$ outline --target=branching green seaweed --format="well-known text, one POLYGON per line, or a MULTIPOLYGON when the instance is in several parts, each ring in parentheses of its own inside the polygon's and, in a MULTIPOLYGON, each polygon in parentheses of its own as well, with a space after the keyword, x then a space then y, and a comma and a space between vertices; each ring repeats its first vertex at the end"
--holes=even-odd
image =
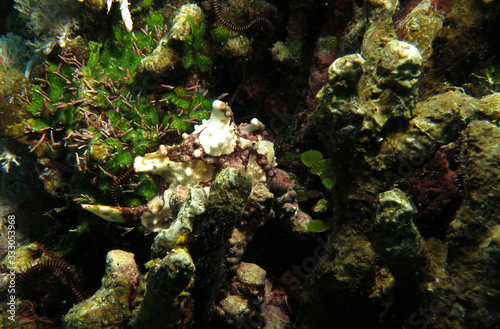
POLYGON ((186 40, 184 41, 183 48, 183 54, 181 59, 183 66, 187 69, 189 68, 196 62, 199 70, 202 72, 207 72, 211 70, 213 63, 211 59, 206 55, 199 52, 205 44, 206 24, 203 18, 199 26, 197 26, 191 16, 187 16, 190 26, 191 30, 191 34, 187 36, 186 40))
MULTIPOLYGON (((74 189, 71 194, 79 202, 102 202, 102 192, 109 192, 116 186, 115 182, 131 165, 135 156, 144 154, 159 142, 163 134, 171 130, 181 133, 191 131, 194 125, 208 116, 212 100, 206 99, 197 88, 183 94, 176 93, 167 85, 168 92, 158 95, 144 87, 142 74, 138 68, 141 58, 154 49, 159 37, 153 31, 163 27, 164 19, 162 14, 153 12, 146 18, 147 28, 129 33, 123 31, 119 24, 113 25, 113 36, 102 42, 88 41, 89 54, 86 62, 79 61, 72 53, 62 50, 59 61, 46 61, 44 76, 35 79, 25 95, 26 110, 31 116, 28 139, 33 140, 31 150, 43 158, 54 161, 72 157, 76 161, 71 180, 74 189)), ((137 175, 128 182, 134 189, 134 198, 123 197, 123 205, 140 205, 157 193, 156 187, 144 175, 137 175)), ((192 21, 192 41, 189 46, 197 52, 204 46, 205 24, 198 27, 192 21)), ((209 70, 212 62, 200 53, 196 53, 196 61, 201 71, 209 70)))

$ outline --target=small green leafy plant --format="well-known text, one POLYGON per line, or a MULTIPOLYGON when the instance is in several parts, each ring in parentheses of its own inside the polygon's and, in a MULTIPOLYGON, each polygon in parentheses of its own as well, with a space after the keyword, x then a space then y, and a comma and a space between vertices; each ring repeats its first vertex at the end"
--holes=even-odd
POLYGON ((321 233, 326 231, 330 229, 331 228, 327 225, 321 220, 312 220, 312 221, 308 223, 308 229, 310 232, 317 233, 321 233))
POLYGON ((335 178, 333 174, 332 168, 332 164, 330 159, 323 159, 322 153, 316 150, 309 150, 301 154, 301 159, 304 165, 310 168, 312 174, 318 175, 322 180, 323 185, 329 189, 333 188, 335 182, 335 178))
POLYGON ((301 42, 297 40, 292 40, 294 41, 289 42, 286 46, 292 56, 292 57, 296 58, 299 55, 302 48, 302 44, 301 42))
POLYGON ((192 33, 188 36, 184 42, 183 47, 183 54, 181 60, 184 68, 188 69, 196 62, 198 67, 201 72, 207 72, 211 70, 213 63, 211 59, 206 55, 200 52, 201 48, 206 44, 204 39, 206 31, 206 25, 203 19, 199 26, 197 26, 193 19, 189 16, 187 16, 191 29, 192 33))

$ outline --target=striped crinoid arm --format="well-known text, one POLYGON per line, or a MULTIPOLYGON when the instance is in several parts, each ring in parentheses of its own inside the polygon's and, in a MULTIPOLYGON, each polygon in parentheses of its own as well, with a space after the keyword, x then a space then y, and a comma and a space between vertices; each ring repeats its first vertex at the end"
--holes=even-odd
POLYGON ((43 261, 33 265, 29 265, 28 267, 16 274, 16 280, 21 288, 24 286, 28 286, 34 282, 44 282, 44 276, 48 274, 54 275, 62 284, 66 286, 74 297, 79 302, 84 300, 84 298, 77 286, 78 277, 74 267, 61 259, 53 259, 51 260, 43 261))
POLYGON ((271 30, 273 29, 273 25, 272 24, 269 20, 264 17, 258 17, 247 24, 243 26, 239 26, 232 23, 225 19, 220 10, 218 0, 213 0, 212 3, 214 12, 219 22, 228 29, 233 31, 240 32, 244 32, 248 30, 253 26, 258 23, 263 23, 267 25, 271 30))

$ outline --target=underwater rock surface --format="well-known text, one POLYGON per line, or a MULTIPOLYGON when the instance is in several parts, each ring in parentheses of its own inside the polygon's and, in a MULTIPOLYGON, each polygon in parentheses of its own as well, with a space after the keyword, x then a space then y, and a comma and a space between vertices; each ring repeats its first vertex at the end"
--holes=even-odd
POLYGON ((498 325, 498 287, 489 278, 476 276, 477 271, 498 273, 498 215, 494 213, 500 204, 491 188, 497 182, 498 152, 489 145, 498 145, 498 93, 477 99, 458 91, 450 91, 419 101, 416 84, 420 76, 424 58, 413 45, 394 39, 394 32, 390 26, 390 10, 375 8, 377 16, 365 34, 361 53, 340 57, 329 67, 327 83, 317 95, 317 105, 311 123, 329 152, 337 182, 331 197, 335 208, 329 223, 332 228, 329 244, 334 250, 320 259, 317 269, 301 287, 301 309, 297 315, 297 328, 329 328, 328 323, 344 317, 349 310, 361 307, 364 303, 373 302, 380 310, 380 320, 389 321, 397 327, 411 325, 438 328, 452 328, 486 327, 498 325), (405 181, 441 147, 453 142, 458 143, 462 153, 458 155, 465 194, 446 235, 446 241, 422 236, 413 221, 415 210, 412 204, 412 196, 402 191, 407 189, 405 181), (488 316, 477 316, 480 306, 488 316), (480 136, 487 136, 489 143, 483 145, 480 136), (356 271, 344 273, 346 264, 356 271), (343 285, 336 283, 335 277, 343 277, 343 285), (375 266, 377 255, 383 262, 375 266), (343 296, 339 299, 330 297, 326 303, 327 296, 343 296), (371 266, 360 267, 371 260, 371 266), (477 292, 470 295, 473 285, 477 292), (493 294, 486 298, 487 289, 493 294))
POLYGON ((130 323, 133 328, 177 328, 182 321, 183 315, 179 310, 180 306, 176 298, 186 288, 193 278, 195 270, 195 267, 189 253, 182 249, 177 249, 172 251, 161 260, 157 259, 148 274, 146 292, 141 304, 130 323))
POLYGON ((0 8, 0 104, 0 205, 3 223, 0 232, 0 327, 63 328, 295 329, 410 328, 465 329, 500 327, 500 48, 500 0, 444 0, 288 1, 242 0, 201 1, 55 0, 4 0, 0 8))
MULTIPOLYGON (((482 326, 496 326, 500 317, 498 306, 500 302, 500 286, 496 279, 500 273, 499 261, 500 253, 500 216, 498 212, 500 194, 498 190, 490 187, 498 186, 500 162, 497 149, 500 141, 500 126, 486 121, 472 121, 464 132, 466 147, 464 156, 463 169, 467 174, 464 180, 464 199, 455 219, 451 224, 448 236, 448 253, 446 270, 454 280, 450 280, 448 288, 452 290, 453 301, 446 305, 446 311, 451 311, 451 319, 443 315, 438 319, 439 328, 445 328, 446 323, 451 320, 459 324, 461 328, 475 327, 479 322, 482 326), (467 316, 460 319, 460 314, 465 311, 467 316)), ((500 101, 497 96, 496 105, 500 101)))
POLYGON ((134 259, 134 254, 119 250, 113 250, 108 253, 106 263, 106 272, 102 280, 102 286, 94 295, 80 303, 75 305, 64 317, 64 328, 109 328, 113 326, 123 326, 131 315, 131 303, 137 292, 140 273, 134 259))

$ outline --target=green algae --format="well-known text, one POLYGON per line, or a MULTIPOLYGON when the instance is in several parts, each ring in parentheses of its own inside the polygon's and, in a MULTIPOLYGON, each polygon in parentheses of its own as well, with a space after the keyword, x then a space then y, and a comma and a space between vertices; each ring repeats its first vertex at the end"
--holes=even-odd
POLYGON ((305 165, 310 168, 312 174, 317 175, 322 179, 322 184, 329 189, 333 188, 335 181, 335 177, 332 168, 333 165, 330 159, 323 159, 323 155, 319 151, 315 150, 309 150, 301 154, 301 159, 304 164, 305 165))
MULTIPOLYGON (((164 24, 165 19, 163 15, 161 13, 157 12, 152 12, 146 19, 146 23, 150 31, 154 31, 155 29, 155 27, 162 27, 164 24)), ((152 2, 152 0, 148 0, 151 2, 152 2)))
MULTIPOLYGON (((158 130, 152 128, 169 126, 180 133, 191 131, 195 123, 207 117, 210 109, 211 100, 207 100, 200 94, 188 95, 185 90, 181 96, 169 91, 162 98, 167 100, 165 112, 160 113, 142 85, 144 77, 138 68, 142 55, 151 51, 156 43, 154 36, 155 27, 163 28, 164 18, 161 13, 151 12, 146 19, 147 29, 130 33, 125 32, 119 24, 112 25, 112 36, 102 42, 88 41, 88 59, 79 65, 66 61, 48 61, 45 67, 45 78, 32 82, 27 90, 26 114, 32 118, 23 121, 24 125, 11 126, 10 130, 14 134, 28 127, 32 132, 42 134, 48 131, 60 131, 59 135, 67 137, 65 142, 50 146, 46 135, 36 151, 54 161, 60 161, 67 155, 75 152, 80 159, 79 169, 74 178, 83 189, 75 188, 72 194, 78 196, 84 194, 93 202, 102 201, 102 192, 110 193, 113 185, 113 176, 118 177, 131 166, 135 156, 145 154, 158 143, 158 130), (74 138, 74 133, 86 130, 86 140, 74 138), (81 184, 84 179, 93 180, 92 184, 81 184), (179 115, 177 109, 183 110, 179 115)), ((139 200, 123 199, 134 204, 141 204, 156 193, 156 188, 135 176, 130 183, 138 186, 136 193, 139 200)), ((204 44, 205 26, 203 21, 202 26, 193 28, 191 48, 198 51, 204 44)), ((200 57, 199 62, 208 67, 205 60, 200 57)), ((30 138, 39 139, 40 135, 34 135, 30 138)))
POLYGON ((294 40, 290 42, 286 45, 286 46, 292 56, 292 57, 296 57, 299 55, 302 48, 302 43, 298 40, 294 40))
POLYGON ((315 150, 309 150, 307 151, 302 153, 301 157, 301 161, 309 168, 313 166, 313 164, 322 159, 323 159, 323 155, 319 151, 315 150))
POLYGON ((309 222, 307 226, 309 231, 315 233, 321 233, 326 231, 330 229, 330 227, 320 220, 313 220, 309 222))
POLYGON ((180 132, 185 132, 192 131, 194 127, 193 119, 198 122, 204 119, 208 119, 210 110, 211 111, 213 99, 205 98, 202 93, 197 93, 192 97, 188 97, 177 88, 175 88, 174 91, 164 94, 162 98, 167 100, 178 109, 187 110, 180 112, 184 114, 169 117, 165 116, 162 123, 165 125, 170 122, 170 128, 171 128, 180 132))
POLYGON ((191 34, 187 36, 184 42, 183 47, 183 53, 181 59, 184 68, 188 69, 196 62, 200 72, 206 72, 210 71, 213 65, 213 61, 205 54, 199 52, 204 47, 205 43, 206 27, 205 21, 206 20, 202 19, 200 26, 196 25, 192 17, 188 16, 187 15, 187 19, 190 25, 191 30, 191 34))
POLYGON ((217 43, 221 43, 229 39, 230 38, 230 34, 228 30, 226 28, 222 27, 217 27, 215 28, 210 30, 210 33, 213 40, 214 41, 217 43))
POLYGON ((201 72, 206 72, 210 71, 213 65, 213 61, 207 56, 200 53, 199 52, 196 56, 196 61, 201 72))

